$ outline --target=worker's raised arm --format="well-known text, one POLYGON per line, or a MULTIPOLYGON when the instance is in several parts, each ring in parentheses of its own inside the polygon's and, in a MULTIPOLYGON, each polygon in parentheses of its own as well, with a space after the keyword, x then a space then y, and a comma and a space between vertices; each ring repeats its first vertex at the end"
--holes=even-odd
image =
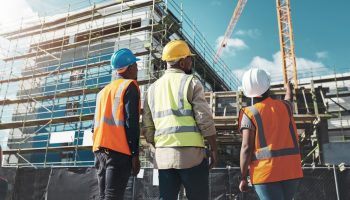
POLYGON ((292 102, 293 100, 293 87, 291 82, 287 82, 289 83, 285 84, 285 88, 286 92, 284 100, 286 100, 292 102))

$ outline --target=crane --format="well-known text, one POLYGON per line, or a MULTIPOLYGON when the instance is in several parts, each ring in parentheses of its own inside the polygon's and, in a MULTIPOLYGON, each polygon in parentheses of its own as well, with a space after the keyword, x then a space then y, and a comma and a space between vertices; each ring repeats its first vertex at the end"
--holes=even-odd
POLYGON ((276 4, 278 20, 279 33, 280 43, 282 62, 282 67, 284 82, 285 84, 289 81, 293 80, 294 86, 296 88, 298 88, 297 76, 297 72, 295 56, 294 45, 294 41, 292 27, 291 17, 290 4, 290 0, 276 0, 276 4))
MULTIPOLYGON (((296 64, 294 46, 294 41, 292 27, 290 5, 290 0, 276 0, 277 15, 278 21, 279 33, 281 54, 282 60, 282 68, 284 84, 286 84, 290 81, 293 81, 295 90, 298 88, 297 75, 297 71, 296 64)), ((234 11, 233 15, 227 28, 223 39, 217 51, 215 56, 214 63, 218 63, 217 62, 221 55, 223 50, 227 46, 227 41, 231 36, 236 25, 240 17, 247 2, 247 0, 238 0, 237 5, 234 11)))
POLYGON ((238 2, 231 19, 229 24, 226 30, 222 41, 221 42, 219 47, 215 55, 214 63, 218 63, 217 62, 223 50, 226 46, 227 44, 227 40, 230 38, 237 23, 247 2, 247 0, 238 0, 238 2))

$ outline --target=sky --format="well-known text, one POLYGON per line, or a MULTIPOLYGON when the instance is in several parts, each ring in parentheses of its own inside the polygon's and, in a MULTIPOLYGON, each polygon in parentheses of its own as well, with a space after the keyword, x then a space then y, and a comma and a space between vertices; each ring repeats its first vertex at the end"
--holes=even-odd
MULTIPOLYGON (((350 71, 350 27, 350 12, 347 11, 350 6, 350 1, 346 0, 338 0, 334 1, 324 0, 291 0, 292 21, 295 47, 295 53, 297 61, 297 67, 299 71, 314 69, 314 71, 333 72, 335 67, 338 72, 350 71)), ((281 72, 281 61, 279 40, 276 7, 276 0, 248 0, 248 1, 230 39, 228 47, 222 56, 226 63, 236 72, 241 72, 251 67, 263 67, 268 69, 273 73, 281 72)), ((223 36, 231 18, 237 1, 215 0, 205 0, 198 6, 197 1, 189 0, 183 0, 184 11, 188 10, 187 14, 193 17, 198 24, 198 28, 207 36, 208 41, 218 44, 218 37, 223 36), (203 15, 210 17, 203 18, 203 15)))
MULTIPOLYGON (((318 73, 331 73, 335 70, 338 72, 350 72, 350 41, 349 37, 350 33, 350 12, 347 11, 350 6, 350 0, 337 0, 333 1, 325 0, 291 0, 292 21, 294 34, 295 50, 298 71, 300 72, 313 70, 316 77, 318 73)), ((280 76, 281 70, 281 61, 275 0, 248 0, 244 10, 222 55, 222 58, 236 75, 240 76, 242 72, 252 67, 258 67, 266 69, 274 76, 280 76)), ((225 32, 233 13, 237 0, 184 0, 176 2, 183 4, 183 8, 187 15, 195 21, 198 29, 205 35, 208 42, 216 49, 225 32)), ((30 16, 41 16, 52 10, 60 8, 66 11, 69 3, 77 4, 83 0, 13 0, 5 2, 0 9, 0 24, 6 24, 7 19, 19 18, 18 13, 30 16)))

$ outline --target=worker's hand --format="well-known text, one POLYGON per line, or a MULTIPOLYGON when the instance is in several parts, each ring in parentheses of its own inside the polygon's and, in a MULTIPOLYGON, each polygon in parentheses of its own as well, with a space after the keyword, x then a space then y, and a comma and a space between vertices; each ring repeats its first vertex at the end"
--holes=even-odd
POLYGON ((211 169, 215 166, 216 166, 217 163, 218 153, 216 149, 215 150, 211 150, 210 157, 210 162, 209 169, 211 169))
POLYGON ((293 101, 293 86, 291 82, 289 80, 288 83, 286 83, 284 87, 286 91, 286 93, 284 99, 285 100, 289 101, 293 101))
POLYGON ((139 174, 140 168, 140 163, 139 156, 135 156, 133 157, 132 158, 132 166, 131 175, 133 176, 137 176, 138 172, 139 174))
POLYGON ((246 179, 242 179, 240 182, 239 188, 241 192, 247 192, 248 190, 248 181, 246 179))

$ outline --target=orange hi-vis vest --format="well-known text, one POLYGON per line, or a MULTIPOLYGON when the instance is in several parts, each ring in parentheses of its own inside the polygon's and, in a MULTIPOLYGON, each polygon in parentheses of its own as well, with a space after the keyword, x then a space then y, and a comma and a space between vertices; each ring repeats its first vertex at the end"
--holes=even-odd
POLYGON ((257 103, 252 106, 243 108, 240 113, 239 120, 239 125, 244 113, 250 118, 256 129, 255 136, 255 146, 250 165, 250 176, 253 184, 267 183, 299 178, 303 177, 303 174, 301 166, 301 159, 298 142, 297 131, 296 127, 290 106, 285 102, 281 100, 275 100, 269 97, 261 102, 257 103))
MULTIPOLYGON (((127 141, 125 129, 124 124, 125 124, 124 115, 124 95, 129 85, 133 82, 137 87, 139 89, 137 82, 138 81, 126 79, 117 79, 106 86, 98 93, 96 103, 94 123, 93 144, 93 151, 97 151, 101 147, 110 149, 124 154, 131 155, 130 149, 127 141)), ((140 102, 139 104, 139 110, 140 108, 140 102)))

